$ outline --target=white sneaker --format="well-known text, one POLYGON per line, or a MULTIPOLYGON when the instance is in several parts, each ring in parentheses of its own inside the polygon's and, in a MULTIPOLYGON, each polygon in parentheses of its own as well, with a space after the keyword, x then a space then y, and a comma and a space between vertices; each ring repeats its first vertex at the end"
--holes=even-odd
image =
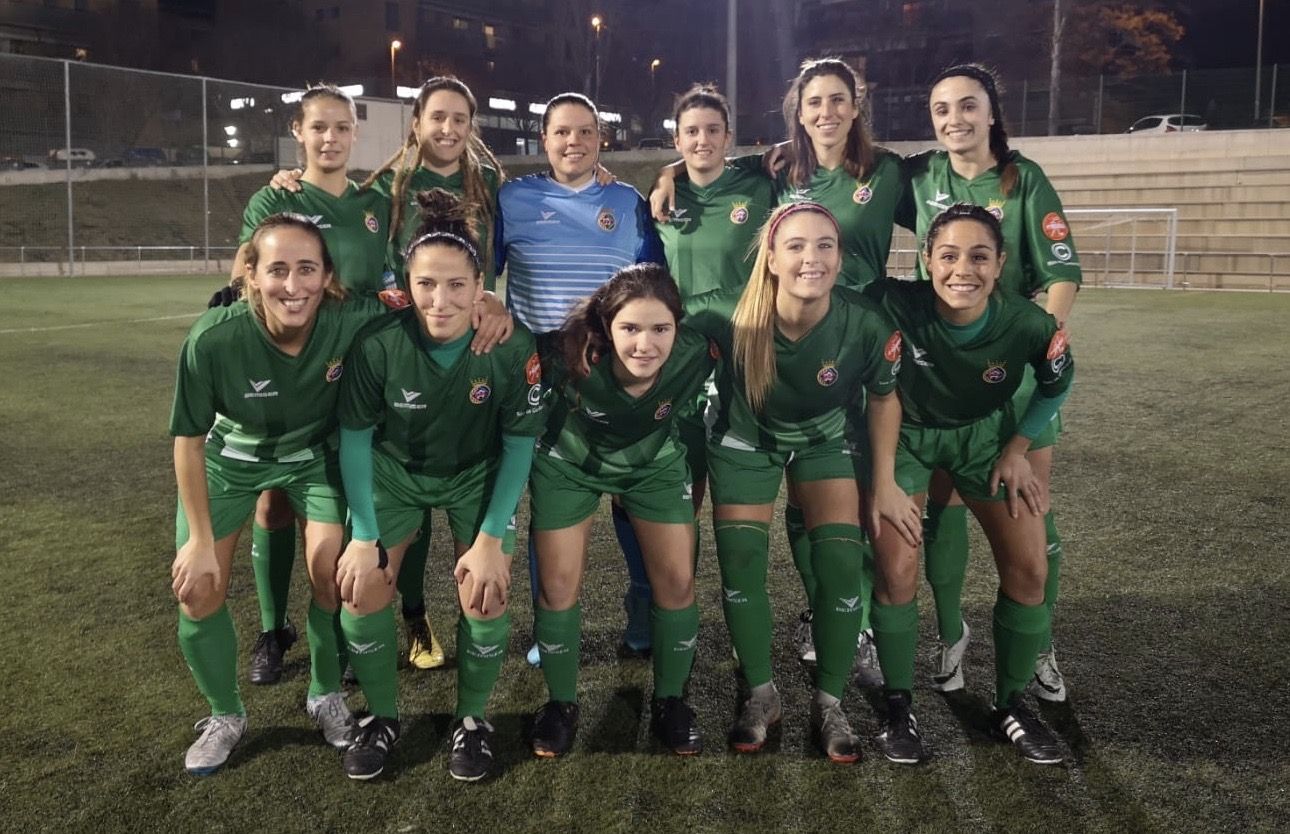
POLYGON ((185 768, 190 774, 202 776, 213 774, 227 761, 233 749, 243 737, 247 724, 247 718, 243 715, 213 715, 200 720, 193 726, 200 734, 196 741, 188 748, 185 758, 185 768))
POLYGON ((1050 646, 1048 650, 1040 653, 1036 659, 1034 676, 1028 686, 1029 691, 1039 699, 1050 702, 1062 702, 1066 700, 1067 694, 1063 676, 1058 667, 1055 655, 1055 648, 1050 646))
POLYGON ((306 712, 318 727, 327 743, 336 748, 343 750, 351 743, 356 722, 344 699, 344 694, 340 692, 333 692, 321 696, 308 698, 306 702, 306 712))
POLYGON ((857 649, 852 671, 855 685, 865 687, 883 687, 885 680, 880 665, 872 630, 864 630, 859 633, 857 643, 857 649))
POLYGON ((937 657, 937 670, 933 673, 931 686, 934 691, 947 692, 962 690, 965 684, 962 668, 963 659, 970 640, 970 630, 966 622, 962 620, 962 637, 951 646, 940 642, 937 657))
POLYGON ((812 626, 813 614, 812 609, 806 609, 800 613, 798 623, 795 629, 794 639, 800 661, 809 664, 816 664, 816 652, 813 640, 812 626))

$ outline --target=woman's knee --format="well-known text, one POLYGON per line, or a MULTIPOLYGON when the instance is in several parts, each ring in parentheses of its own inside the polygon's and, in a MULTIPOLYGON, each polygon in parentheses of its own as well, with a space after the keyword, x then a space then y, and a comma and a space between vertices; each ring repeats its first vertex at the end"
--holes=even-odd
POLYGON ((181 602, 180 607, 185 616, 192 620, 202 620, 212 615, 222 607, 226 600, 225 586, 214 576, 203 576, 198 580, 187 602, 181 602))

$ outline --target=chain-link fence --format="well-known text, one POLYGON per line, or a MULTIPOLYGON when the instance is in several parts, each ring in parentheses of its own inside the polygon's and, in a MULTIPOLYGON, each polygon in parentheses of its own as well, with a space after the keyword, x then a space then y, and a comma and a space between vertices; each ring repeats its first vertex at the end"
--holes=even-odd
MULTIPOLYGON (((1063 77, 1059 88, 1056 128, 1057 135, 1125 132, 1139 120, 1154 115, 1187 114, 1197 117, 1209 130, 1290 127, 1290 65, 1268 65, 1257 78, 1253 68, 1188 71, 1156 76, 1116 77, 1111 76, 1063 77)), ((879 87, 870 90, 870 106, 876 135, 886 141, 931 138, 926 86, 897 88, 879 87)), ((1050 79, 1003 79, 1001 102, 1011 136, 1049 135, 1050 79)))

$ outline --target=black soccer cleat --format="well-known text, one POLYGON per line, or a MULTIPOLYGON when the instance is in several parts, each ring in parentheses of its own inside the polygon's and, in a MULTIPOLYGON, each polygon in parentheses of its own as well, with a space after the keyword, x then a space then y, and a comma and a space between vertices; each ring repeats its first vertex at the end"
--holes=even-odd
POLYGON ((676 754, 682 756, 690 756, 700 754, 703 748, 702 736, 697 726, 696 717, 692 708, 681 697, 653 698, 651 729, 661 744, 676 754))
POLYGON ((553 701, 548 702, 535 713, 532 740, 532 747, 535 755, 542 758, 553 758, 565 755, 571 750, 576 731, 579 713, 578 705, 573 702, 553 701))
POLYGON ((887 713, 886 723, 882 732, 877 736, 876 740, 885 757, 894 763, 911 765, 918 764, 929 757, 923 744, 916 720, 911 710, 911 697, 908 691, 890 691, 886 693, 887 713))
POLYGON ((270 685, 278 683, 283 673, 283 658, 286 652, 298 639, 297 629, 287 620, 283 628, 261 632, 252 648, 249 666, 249 679, 253 684, 270 685))
POLYGON ((469 782, 479 781, 489 775, 493 761, 490 743, 494 727, 485 720, 467 716, 459 721, 452 734, 452 747, 449 760, 449 773, 455 780, 469 782))
POLYGON ((343 769, 348 777, 355 780, 369 780, 379 776, 383 770, 390 751, 400 737, 400 725, 397 719, 369 715, 360 722, 353 741, 343 754, 343 769))
POLYGON ((1004 709, 995 708, 992 718, 995 731, 1002 739, 1010 741, 1024 758, 1035 764, 1060 764, 1063 760, 1063 754, 1055 736, 1025 704, 1020 693, 1016 693, 1004 709))

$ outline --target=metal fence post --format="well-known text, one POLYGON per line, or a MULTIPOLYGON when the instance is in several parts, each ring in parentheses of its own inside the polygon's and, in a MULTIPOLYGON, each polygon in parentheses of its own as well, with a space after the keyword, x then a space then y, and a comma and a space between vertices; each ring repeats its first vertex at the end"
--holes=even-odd
POLYGON ((70 62, 64 60, 64 99, 65 121, 65 161, 66 183, 68 250, 68 277, 73 277, 75 269, 74 241, 73 192, 71 173, 72 164, 71 141, 70 67, 70 62))
MULTIPOLYGON (((1187 71, 1185 68, 1182 72, 1180 109, 1179 110, 1180 115, 1186 114, 1187 75, 1187 71)), ((1180 128, 1185 121, 1180 118, 1180 128)))
POLYGON ((1171 209, 1168 219, 1167 226, 1166 284, 1166 288, 1172 289, 1174 285, 1174 273, 1175 269, 1178 215, 1177 207, 1171 209))
POLYGON ((1022 103, 1021 128, 1020 135, 1028 135, 1027 130, 1028 104, 1028 79, 1023 79, 1022 103))
POLYGON ((203 182, 203 204, 205 269, 210 270, 210 218, 209 195, 208 143, 207 88, 207 78, 203 76, 201 85, 202 105, 203 182))
POLYGON ((1275 127, 1275 123, 1274 119, 1276 107, 1276 95, 1278 75, 1278 64, 1274 63, 1272 67, 1272 71, 1270 89, 1270 96, 1268 112, 1268 127, 1271 128, 1275 127))
POLYGON ((1096 110, 1094 115, 1095 133, 1102 134, 1102 117, 1104 89, 1104 74, 1099 73, 1096 110))

